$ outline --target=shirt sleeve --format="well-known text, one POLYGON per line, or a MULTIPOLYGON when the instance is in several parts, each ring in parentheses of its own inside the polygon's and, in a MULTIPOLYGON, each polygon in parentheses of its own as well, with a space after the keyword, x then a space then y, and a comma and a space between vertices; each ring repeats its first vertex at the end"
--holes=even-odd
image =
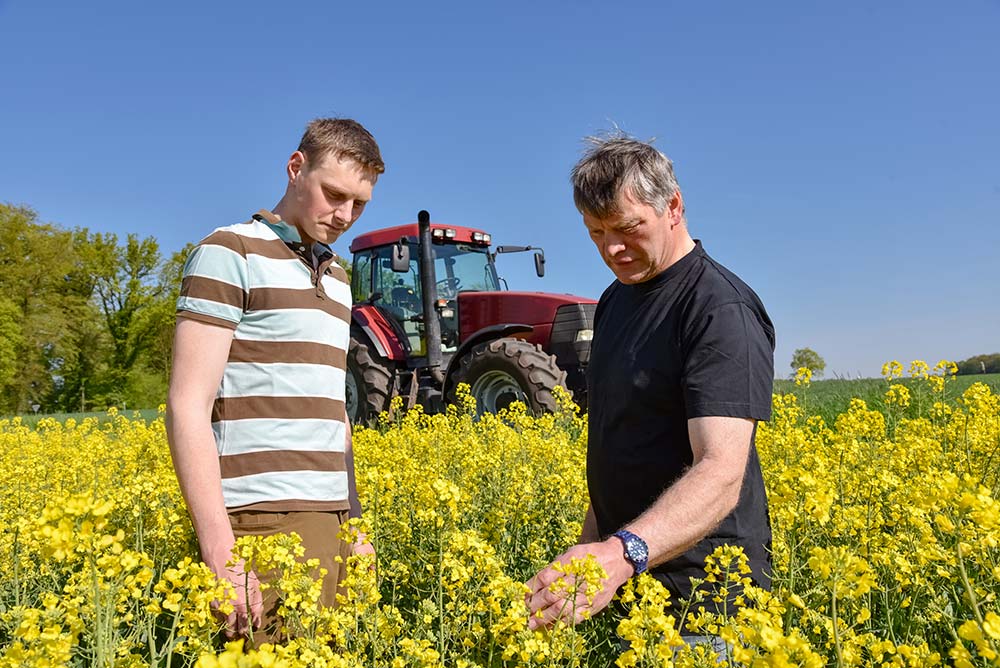
POLYGON ((177 301, 177 317, 197 320, 235 330, 246 310, 249 290, 249 273, 245 250, 237 234, 218 229, 195 247, 187 259, 184 270, 180 295, 177 301))
POLYGON ((682 344, 684 356, 683 389, 687 418, 712 416, 739 417, 766 421, 770 419, 773 376, 773 345, 761 322, 750 308, 741 301, 719 305, 705 313, 690 328, 682 344))

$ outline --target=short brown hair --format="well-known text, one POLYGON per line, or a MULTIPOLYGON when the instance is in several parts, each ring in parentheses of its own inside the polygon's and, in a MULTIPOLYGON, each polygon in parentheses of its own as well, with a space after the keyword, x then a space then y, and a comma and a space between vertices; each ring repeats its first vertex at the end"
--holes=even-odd
POLYGON ((385 169, 377 143, 371 133, 359 123, 351 119, 335 118, 319 118, 309 123, 297 149, 306 155, 307 160, 319 162, 328 154, 340 159, 349 159, 355 161, 365 170, 370 172, 376 176, 383 173, 385 169))

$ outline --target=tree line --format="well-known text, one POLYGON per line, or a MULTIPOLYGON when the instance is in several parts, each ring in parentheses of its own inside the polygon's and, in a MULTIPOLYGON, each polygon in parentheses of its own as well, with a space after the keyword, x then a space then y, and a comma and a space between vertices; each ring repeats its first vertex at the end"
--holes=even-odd
POLYGON ((957 362, 958 372, 959 375, 971 375, 987 373, 1000 373, 1000 353, 976 355, 965 360, 957 362))
POLYGON ((36 212, 27 207, 0 203, 0 413, 100 411, 110 406, 146 408, 165 402, 169 373, 175 309, 184 263, 191 246, 164 258, 155 238, 131 234, 120 240, 116 234, 93 232, 85 228, 65 229, 38 221, 36 212))
MULTIPOLYGON (((958 370, 958 375, 971 375, 1000 373, 1000 353, 993 353, 974 356, 956 363, 958 370)), ((794 378, 798 369, 803 368, 808 368, 815 378, 822 377, 826 364, 820 355, 810 348, 801 348, 794 351, 790 365, 792 370, 790 377, 794 378)))

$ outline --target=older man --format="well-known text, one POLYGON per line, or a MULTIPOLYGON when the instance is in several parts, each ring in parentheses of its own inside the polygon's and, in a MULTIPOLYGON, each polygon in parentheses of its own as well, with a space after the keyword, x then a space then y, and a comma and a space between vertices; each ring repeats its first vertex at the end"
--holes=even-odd
POLYGON ((603 294, 597 307, 589 373, 590 406, 587 475, 591 501, 579 543, 555 559, 557 563, 592 554, 608 572, 603 591, 590 603, 582 593, 574 606, 547 588, 559 575, 550 565, 529 581, 532 628, 547 625, 562 617, 575 622, 606 607, 623 582, 647 569, 668 588, 675 600, 691 596, 690 577, 704 577, 704 558, 721 544, 740 545, 747 552, 755 583, 769 587, 770 529, 764 485, 754 442, 756 420, 769 420, 773 372, 774 329, 760 299, 742 280, 710 257, 688 231, 683 198, 669 159, 649 144, 621 134, 591 139, 592 146, 572 171, 575 202, 591 240, 617 279, 603 294))

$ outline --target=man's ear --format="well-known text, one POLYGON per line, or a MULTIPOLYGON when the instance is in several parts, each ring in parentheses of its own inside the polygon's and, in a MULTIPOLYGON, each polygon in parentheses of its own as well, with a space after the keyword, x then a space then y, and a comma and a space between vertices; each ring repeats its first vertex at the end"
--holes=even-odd
POLYGON ((306 163, 306 157, 304 153, 298 150, 297 150, 291 154, 286 167, 286 171, 289 181, 292 182, 297 178, 302 171, 306 163))
POLYGON ((671 226, 672 227, 683 222, 684 216, 684 206, 683 197, 680 190, 676 190, 674 194, 671 198, 668 204, 668 209, 673 220, 671 226))

